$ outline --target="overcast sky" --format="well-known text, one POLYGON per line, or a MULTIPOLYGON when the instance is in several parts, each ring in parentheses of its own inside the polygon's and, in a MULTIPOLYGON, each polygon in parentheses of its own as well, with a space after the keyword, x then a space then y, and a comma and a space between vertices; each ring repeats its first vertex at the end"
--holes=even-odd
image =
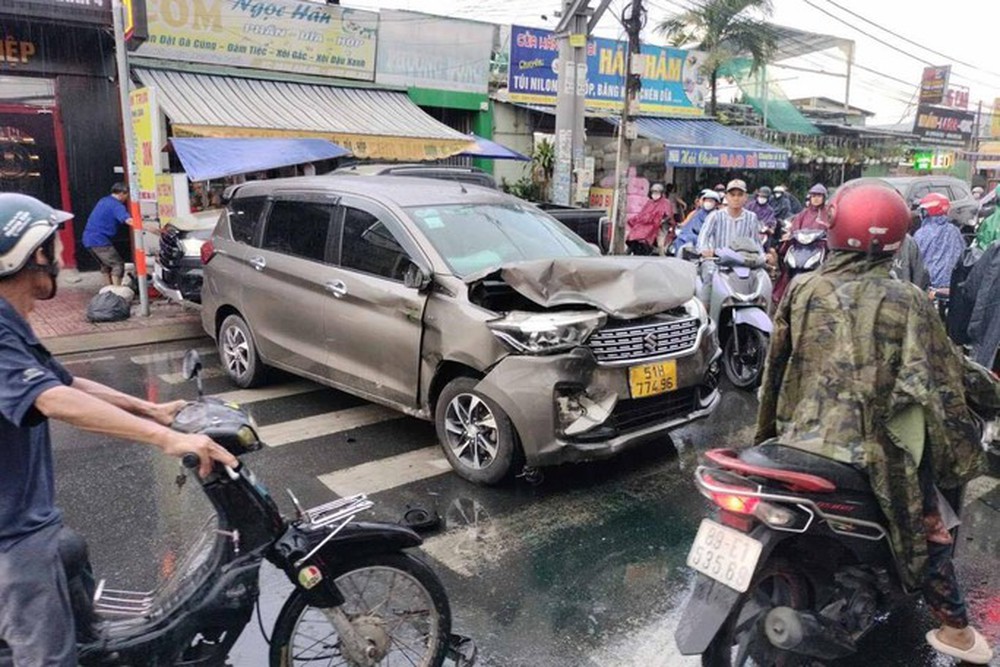
MULTIPOLYGON (((990 58, 1000 30, 993 22, 997 10, 989 10, 990 1, 952 0, 944 5, 909 1, 831 0, 844 8, 917 43, 924 44, 946 56, 982 68, 976 69, 928 52, 846 13, 828 0, 774 0, 774 23, 855 40, 857 65, 894 77, 890 79, 856 67, 851 76, 850 103, 877 113, 869 124, 889 124, 913 120, 915 95, 924 65, 953 65, 952 83, 970 87, 970 109, 981 99, 987 111, 1000 92, 1000 58, 990 58), (914 59, 881 44, 823 13, 822 9, 918 58, 914 59)), ((563 3, 550 0, 341 0, 345 6, 374 9, 397 8, 500 23, 512 23, 540 27, 554 27, 558 19, 552 15, 563 3)), ((845 79, 785 69, 770 68, 768 78, 777 81, 789 97, 823 96, 844 100, 845 79)), ((663 38, 649 29, 670 13, 679 11, 692 0, 643 0, 651 15, 643 41, 664 44, 663 38)), ((846 66, 842 53, 832 50, 789 62, 797 66, 843 74, 846 66)), ((597 30, 599 36, 625 38, 621 26, 611 16, 620 12, 629 0, 614 0, 597 30)), ((729 101, 736 93, 735 89, 721 89, 720 99, 729 101)), ((591 0, 591 6, 598 6, 598 0, 591 0)))

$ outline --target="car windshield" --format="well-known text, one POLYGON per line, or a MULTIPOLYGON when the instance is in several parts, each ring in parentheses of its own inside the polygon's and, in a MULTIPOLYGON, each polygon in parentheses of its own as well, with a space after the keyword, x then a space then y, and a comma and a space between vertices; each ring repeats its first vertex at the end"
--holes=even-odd
POLYGON ((435 248, 443 257, 454 274, 463 278, 486 269, 515 261, 600 255, 597 251, 568 229, 552 218, 534 209, 516 204, 473 203, 467 204, 411 207, 406 211, 435 248))

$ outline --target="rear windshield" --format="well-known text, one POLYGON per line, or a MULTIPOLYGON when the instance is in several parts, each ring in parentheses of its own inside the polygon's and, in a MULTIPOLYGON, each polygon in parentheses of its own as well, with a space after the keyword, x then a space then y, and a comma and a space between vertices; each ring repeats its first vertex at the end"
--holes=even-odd
POLYGON ((541 259, 592 256, 601 254, 563 225, 549 216, 534 209, 515 204, 472 204, 411 207, 407 209, 408 214, 446 262, 455 275, 463 277, 510 262, 541 259))

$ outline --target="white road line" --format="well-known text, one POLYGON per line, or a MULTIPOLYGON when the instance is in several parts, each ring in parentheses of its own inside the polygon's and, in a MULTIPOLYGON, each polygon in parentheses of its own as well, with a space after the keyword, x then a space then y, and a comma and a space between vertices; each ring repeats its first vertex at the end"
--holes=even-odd
POLYGON ((234 390, 213 395, 218 399, 228 402, 233 402, 241 405, 302 394, 322 390, 325 386, 306 380, 299 380, 288 383, 256 389, 234 390))
POLYGON ((308 439, 350 430, 360 427, 406 417, 402 413, 379 405, 369 404, 363 406, 345 409, 261 427, 259 435, 262 441, 268 446, 277 447, 308 439))
POLYGON ((380 459, 323 475, 317 479, 339 496, 343 497, 361 493, 371 494, 450 472, 451 467, 439 446, 435 445, 395 456, 380 459))
MULTIPOLYGON (((178 384, 190 382, 181 372, 167 373, 158 375, 159 379, 168 384, 178 384)), ((203 369, 201 375, 203 379, 222 377, 226 375, 225 370, 218 367, 209 367, 203 369)))
MULTIPOLYGON (((131 362, 139 365, 143 365, 166 361, 183 359, 188 350, 177 350, 179 351, 162 352, 138 355, 130 357, 131 362)), ((217 350, 212 347, 204 347, 202 348, 197 348, 197 351, 202 357, 217 354, 217 350)))
POLYGON ((111 355, 95 357, 76 359, 65 361, 61 361, 62 365, 71 365, 76 364, 89 363, 112 360, 116 358, 115 356, 111 355))

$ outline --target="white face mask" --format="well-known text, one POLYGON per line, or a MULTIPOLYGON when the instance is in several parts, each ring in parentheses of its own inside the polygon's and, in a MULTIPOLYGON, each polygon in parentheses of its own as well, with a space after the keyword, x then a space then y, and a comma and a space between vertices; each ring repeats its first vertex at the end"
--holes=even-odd
POLYGON ((775 198, 780 198, 783 196, 783 192, 779 192, 781 191, 774 193, 775 198))
POLYGON ((702 206, 704 209, 709 211, 714 209, 717 203, 713 200, 707 200, 702 203, 702 206))
POLYGON ((758 196, 757 198, 757 202, 762 205, 767 204, 768 202, 768 197, 758 196))
POLYGON ((661 198, 662 197, 662 193, 658 191, 655 191, 651 193, 651 198, 655 200, 657 200, 661 198))

